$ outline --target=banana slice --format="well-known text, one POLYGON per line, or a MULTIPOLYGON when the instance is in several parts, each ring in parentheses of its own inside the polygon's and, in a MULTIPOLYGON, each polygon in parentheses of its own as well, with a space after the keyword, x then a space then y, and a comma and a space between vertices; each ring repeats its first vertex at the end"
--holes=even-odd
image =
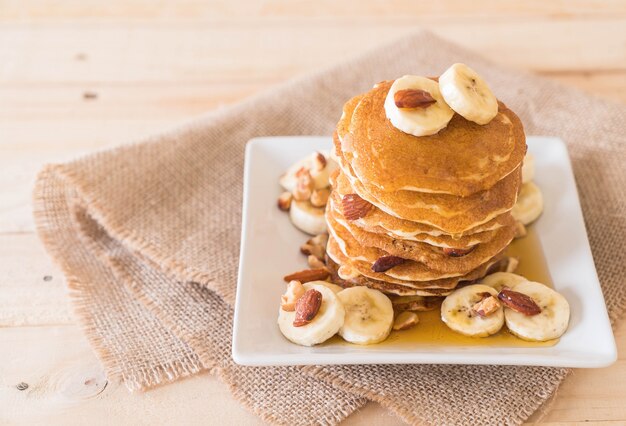
POLYGON ((300 169, 304 168, 309 170, 314 183, 314 189, 321 189, 330 186, 329 178, 331 173, 338 167, 335 161, 331 159, 329 151, 321 151, 319 152, 324 158, 323 162, 318 160, 318 152, 315 152, 303 159, 290 166, 284 174, 279 179, 279 184, 287 191, 292 192, 296 189, 297 181, 297 173, 300 169))
POLYGON ((488 285, 476 284, 460 288, 448 296, 443 302, 441 308, 441 317, 445 324, 454 331, 470 337, 485 337, 497 333, 502 327, 504 323, 504 313, 501 306, 494 312, 487 316, 483 317, 474 312, 472 308, 483 299, 484 293, 488 293, 497 298, 498 291, 488 285))
POLYGON ((337 296, 344 306, 346 313, 344 323, 338 333, 347 341, 352 343, 364 345, 377 343, 386 339, 390 332, 394 321, 394 312, 390 299, 380 291, 360 286, 345 289, 337 294, 337 296))
POLYGON ((539 217, 543 210, 543 199, 542 194, 537 185, 532 182, 528 182, 522 185, 521 193, 518 195, 518 199, 511 212, 514 218, 526 225, 527 225, 533 222, 539 217))
POLYGON ((297 228, 311 235, 316 235, 328 232, 327 231, 327 226, 324 214, 324 208, 315 207, 308 201, 292 201, 289 213, 290 219, 297 228))
POLYGON ((527 183, 533 180, 534 176, 534 157, 531 153, 527 153, 524 158, 522 168, 522 182, 527 183))
POLYGON ((299 327, 294 327, 293 323, 295 316, 295 311, 289 312, 279 308, 278 324, 281 332, 287 339, 299 345, 306 346, 312 346, 324 342, 337 333, 342 326, 344 321, 345 311, 343 306, 334 292, 326 286, 315 282, 310 282, 303 285, 306 290, 313 289, 319 291, 322 295, 322 300, 320 308, 317 314, 309 324, 299 327))
POLYGON ((498 103, 496 98, 486 83, 476 72, 466 65, 461 63, 456 63, 446 70, 439 78, 439 84, 442 96, 450 107, 460 115, 469 120, 481 125, 489 123, 498 113, 498 103))
POLYGON ((517 284, 515 288, 516 292, 522 293, 532 298, 541 309, 540 313, 532 316, 528 316, 505 307, 504 314, 507 327, 513 334, 525 340, 536 341, 545 341, 559 338, 567 329, 569 323, 570 313, 570 308, 566 299, 559 293, 540 283, 528 281, 517 284))
POLYGON ((505 272, 498 272, 485 276, 480 284, 486 285, 495 289, 499 293, 505 286, 515 291, 515 287, 520 283, 528 281, 525 277, 513 273, 505 272))
POLYGON ((392 85, 387 95, 384 106, 387 117, 396 128, 406 133, 416 136, 423 136, 435 134, 445 127, 451 119, 455 112, 446 104, 440 92, 438 83, 425 77, 406 75, 396 80, 392 85), (424 108, 397 108, 394 97, 397 92, 406 89, 413 89, 427 91, 436 102, 424 108))
POLYGON ((329 282, 323 281, 317 281, 318 284, 323 285, 328 288, 332 290, 335 294, 339 293, 339 292, 344 290, 344 288, 340 286, 329 282))

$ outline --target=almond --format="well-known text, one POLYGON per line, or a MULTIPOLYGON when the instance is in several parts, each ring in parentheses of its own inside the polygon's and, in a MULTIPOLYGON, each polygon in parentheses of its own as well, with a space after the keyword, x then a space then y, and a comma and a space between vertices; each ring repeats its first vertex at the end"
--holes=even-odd
POLYGON ((392 296, 391 299, 392 304, 395 311, 429 311, 437 308, 441 299, 437 297, 411 296, 392 296))
POLYGON ((302 283, 313 281, 323 280, 327 279, 329 275, 329 271, 324 268, 318 268, 316 269, 312 269, 302 270, 285 276, 284 279, 287 282, 294 280, 300 281, 302 283))
POLYGON ((313 244, 319 245, 325 248, 327 244, 329 239, 329 235, 326 233, 322 233, 324 234, 319 234, 310 239, 309 242, 313 244))
POLYGON ((429 92, 419 89, 405 89, 397 91, 394 95, 394 99, 395 105, 399 108, 426 108, 437 102, 429 92))
POLYGON ((308 264, 311 268, 318 269, 326 268, 325 264, 317 257, 312 254, 308 256, 307 260, 308 264))
POLYGON ((483 298, 472 307, 473 312, 484 318, 497 311, 501 306, 496 297, 488 293, 483 294, 483 298))
POLYGON ((328 234, 320 234, 310 239, 304 244, 300 248, 300 252, 308 256, 313 255, 320 260, 324 259, 326 247, 328 240, 328 234))
POLYGON ((315 318, 321 306, 322 298, 322 294, 317 290, 313 289, 309 289, 297 300, 295 310, 295 315, 293 323, 293 327, 300 327, 308 324, 315 318))
POLYGON ((540 313, 541 309, 531 297, 522 293, 517 292, 507 288, 503 288, 498 295, 498 299, 506 306, 511 309, 527 316, 532 316, 540 313))
POLYGON ((319 171, 323 170, 326 167, 327 163, 327 159, 322 153, 318 152, 314 155, 313 164, 315 170, 319 171))
POLYGON ((283 192, 279 197, 277 203, 279 209, 283 211, 289 211, 293 197, 291 193, 289 192, 283 192))
POLYGON ((310 199, 311 197, 314 186, 314 183, 311 175, 308 169, 301 169, 297 174, 298 177, 296 187, 293 193, 293 198, 297 201, 305 201, 310 199))
POLYGON ((322 189, 317 189, 312 192, 310 199, 311 204, 316 207, 322 207, 326 206, 328 200, 330 195, 329 189, 324 188, 322 189))
POLYGON ((281 297, 281 308, 285 311, 294 311, 296 304, 297 300, 306 292, 301 282, 295 280, 289 282, 286 292, 281 297))
POLYGON ((419 322, 419 317, 414 312, 404 311, 397 316, 394 321, 393 326, 393 330, 399 331, 400 330, 405 330, 414 326, 419 322))
POLYGON ((452 257, 461 257, 466 255, 472 251, 475 247, 475 246, 468 249, 452 248, 443 248, 443 251, 445 255, 452 257))
POLYGON ((517 268, 519 264, 519 259, 515 257, 508 257, 507 260, 508 260, 508 264, 506 266, 505 272, 513 273, 517 268))
POLYGON ((405 262, 405 259, 395 256, 390 255, 388 256, 383 256, 376 260, 371 269, 375 272, 384 272, 392 268, 405 262))
POLYGON ((342 197, 342 208, 344 217, 348 220, 356 220, 366 216, 372 208, 372 204, 362 198, 356 194, 348 194, 342 197))

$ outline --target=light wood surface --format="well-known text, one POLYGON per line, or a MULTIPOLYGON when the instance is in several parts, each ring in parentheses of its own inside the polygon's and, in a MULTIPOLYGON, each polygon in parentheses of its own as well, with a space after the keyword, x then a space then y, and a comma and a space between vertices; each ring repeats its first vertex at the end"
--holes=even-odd
MULTIPOLYGON (((603 97, 626 101, 626 1, 531 1, 467 0, 443 1, 270 1, 190 0, 174 1, 130 0, 0 0, 0 424, 34 423, 57 424, 151 424, 164 423, 255 424, 260 422, 235 402, 224 385, 206 374, 140 394, 130 394, 122 385, 108 381, 71 314, 61 273, 49 260, 32 229, 30 193, 34 175, 43 163, 67 160, 81 154, 133 140, 166 129, 207 110, 221 108, 293 76, 333 62, 422 27, 506 65, 538 73, 603 97), (19 383, 29 387, 18 391, 19 383)), ((597 370, 578 370, 567 380, 543 421, 548 424, 579 423, 626 424, 626 321, 622 319, 615 330, 620 358, 614 366, 597 370)), ((395 424, 399 421, 374 403, 351 417, 345 424, 395 424)))

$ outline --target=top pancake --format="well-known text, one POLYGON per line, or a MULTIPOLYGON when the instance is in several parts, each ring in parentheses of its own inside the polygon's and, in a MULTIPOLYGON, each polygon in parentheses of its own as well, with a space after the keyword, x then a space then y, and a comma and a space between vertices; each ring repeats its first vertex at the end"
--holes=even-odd
POLYGON ((526 152, 526 143, 522 125, 518 117, 503 104, 499 103, 498 115, 487 125, 478 125, 455 114, 446 127, 434 135, 417 137, 396 129, 386 117, 384 103, 388 91, 393 81, 378 83, 371 91, 347 101, 342 119, 338 125, 337 131, 344 147, 343 151, 357 178, 367 185, 374 185, 386 192, 401 190, 450 194, 464 197, 490 188, 518 168, 526 152))

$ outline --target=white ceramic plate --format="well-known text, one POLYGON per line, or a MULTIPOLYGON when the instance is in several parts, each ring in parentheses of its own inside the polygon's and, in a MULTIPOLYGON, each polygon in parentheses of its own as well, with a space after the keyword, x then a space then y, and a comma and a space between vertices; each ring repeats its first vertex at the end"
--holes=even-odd
POLYGON ((233 359, 239 364, 255 366, 320 364, 383 364, 406 363, 533 365, 574 367, 602 367, 612 364, 617 358, 616 347, 588 242, 574 178, 565 144, 560 139, 549 137, 528 137, 528 145, 535 158, 535 181, 544 193, 545 209, 536 226, 555 287, 570 302, 571 316, 569 329, 555 346, 548 347, 508 347, 416 345, 410 348, 386 344, 381 346, 331 345, 309 348, 293 344, 282 336, 276 323, 280 297, 286 286, 281 278, 287 273, 306 268, 305 258, 299 252, 299 246, 309 238, 291 224, 287 215, 276 208, 276 200, 281 191, 277 179, 287 167, 315 150, 330 149, 332 139, 325 137, 269 137, 252 139, 246 147, 241 252, 233 335, 233 359))

